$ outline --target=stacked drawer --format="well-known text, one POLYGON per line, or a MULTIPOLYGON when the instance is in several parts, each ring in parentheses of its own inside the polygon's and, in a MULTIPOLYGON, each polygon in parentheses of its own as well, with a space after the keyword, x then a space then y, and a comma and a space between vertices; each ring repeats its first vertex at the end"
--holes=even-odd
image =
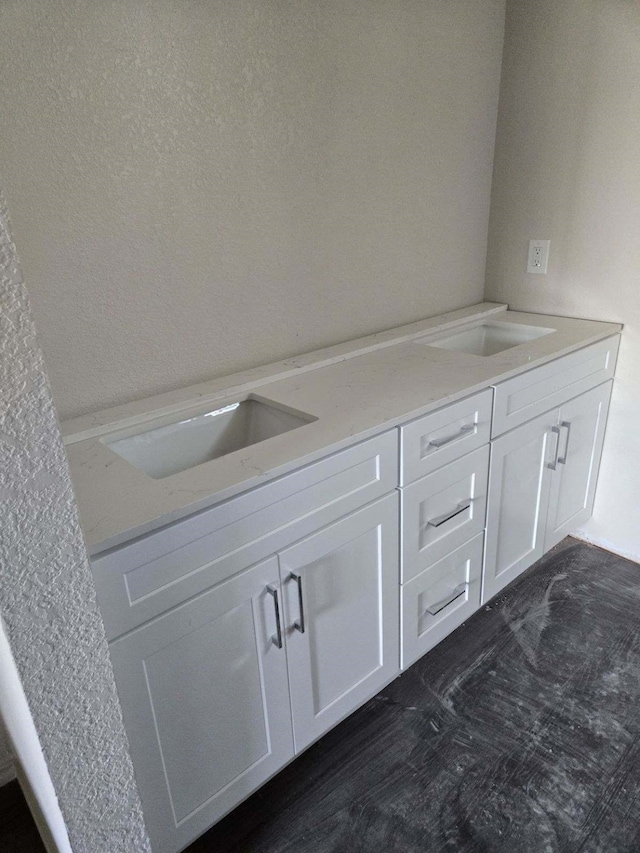
POLYGON ((487 389, 474 395, 407 424, 400 429, 401 539, 401 664, 404 669, 424 654, 472 614, 480 605, 483 544, 486 515, 492 404, 492 389, 487 389))

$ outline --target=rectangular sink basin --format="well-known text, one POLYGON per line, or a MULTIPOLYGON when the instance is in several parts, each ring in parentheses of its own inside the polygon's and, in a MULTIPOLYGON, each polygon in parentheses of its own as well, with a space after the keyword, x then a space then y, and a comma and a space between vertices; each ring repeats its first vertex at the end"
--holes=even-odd
POLYGON ((101 439, 110 449, 153 478, 161 479, 266 440, 318 420, 315 417, 252 395, 245 399, 229 403, 182 420, 162 424, 135 434, 118 435, 101 439))
POLYGON ((517 324, 494 320, 488 320, 474 324, 452 334, 441 337, 424 338, 418 339, 414 342, 434 347, 468 353, 473 355, 487 357, 554 332, 551 328, 517 324))

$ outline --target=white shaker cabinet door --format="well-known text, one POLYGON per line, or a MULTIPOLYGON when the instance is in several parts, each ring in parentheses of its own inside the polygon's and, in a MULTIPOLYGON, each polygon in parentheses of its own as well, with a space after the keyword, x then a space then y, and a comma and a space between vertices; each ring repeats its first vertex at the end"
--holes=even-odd
POLYGON ((277 559, 272 557, 111 644, 111 653, 146 821, 155 853, 172 853, 184 847, 264 782, 294 755, 284 640, 281 627, 279 643, 276 613, 280 590, 277 559))
POLYGON ((279 554, 284 603, 291 701, 296 753, 303 749, 378 691, 399 672, 399 628, 398 501, 395 493, 334 523, 279 554))
POLYGON ((545 543, 546 552, 591 516, 593 506, 598 470, 601 456, 612 384, 607 382, 563 405, 560 409, 559 422, 560 430, 557 465, 552 477, 545 543))
POLYGON ((483 604, 543 555, 547 512, 553 461, 559 437, 557 423, 558 409, 554 410, 501 436, 492 443, 489 483, 485 561, 482 598, 483 604))

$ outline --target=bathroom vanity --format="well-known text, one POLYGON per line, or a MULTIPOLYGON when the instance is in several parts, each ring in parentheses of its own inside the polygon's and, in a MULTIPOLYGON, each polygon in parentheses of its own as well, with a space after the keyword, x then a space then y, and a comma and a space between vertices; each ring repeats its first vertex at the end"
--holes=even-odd
POLYGON ((181 850, 307 747, 434 646, 591 514, 621 329, 613 324, 511 312, 505 306, 485 303, 309 355, 82 418, 64 425, 68 454, 148 828, 156 853, 181 850))

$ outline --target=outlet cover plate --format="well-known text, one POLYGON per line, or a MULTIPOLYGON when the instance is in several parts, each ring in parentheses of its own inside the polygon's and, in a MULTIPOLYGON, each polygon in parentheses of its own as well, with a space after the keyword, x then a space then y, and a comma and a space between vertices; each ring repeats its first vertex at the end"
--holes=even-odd
POLYGON ((529 241, 529 248, 527 269, 527 273, 547 275, 548 260, 550 247, 550 240, 544 240, 537 239, 529 241))

